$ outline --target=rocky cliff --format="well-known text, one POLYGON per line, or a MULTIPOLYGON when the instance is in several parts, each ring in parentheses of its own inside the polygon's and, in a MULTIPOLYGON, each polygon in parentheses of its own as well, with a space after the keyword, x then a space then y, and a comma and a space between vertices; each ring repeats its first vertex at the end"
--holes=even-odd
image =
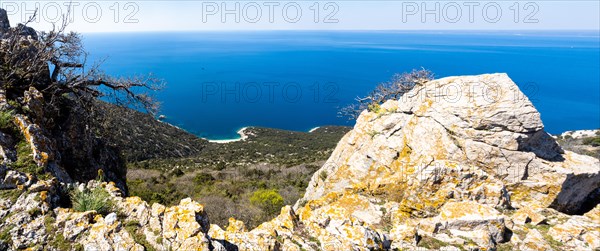
POLYGON ((4 196, 0 200, 0 238, 5 249, 58 250, 387 250, 439 250, 594 250, 600 248, 600 164, 597 159, 565 151, 545 132, 539 113, 506 74, 485 75, 443 78, 418 86, 398 100, 390 100, 376 110, 363 112, 352 131, 345 135, 325 165, 314 174, 304 197, 293 206, 285 206, 278 217, 251 230, 246 229, 244 223, 232 218, 225 230, 211 223, 203 206, 186 198, 176 206, 151 205, 136 197, 123 197, 122 192, 112 183, 91 182, 72 185, 62 184, 55 179, 45 180, 3 167, 0 182, 4 196), (107 192, 115 206, 112 213, 100 214, 94 211, 76 212, 69 208, 64 193, 68 188, 82 190, 100 188, 107 192))

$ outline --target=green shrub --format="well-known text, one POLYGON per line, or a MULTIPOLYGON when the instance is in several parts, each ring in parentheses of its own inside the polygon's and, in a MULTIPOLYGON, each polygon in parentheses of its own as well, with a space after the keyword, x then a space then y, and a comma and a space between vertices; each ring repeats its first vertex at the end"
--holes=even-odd
POLYGON ((588 137, 583 139, 583 144, 588 145, 595 146, 593 147, 600 146, 600 137, 588 137))
POLYGON ((9 189, 5 190, 0 190, 0 199, 7 199, 12 203, 16 202, 16 201, 23 192, 23 190, 15 189, 9 189))
POLYGON ((260 189, 255 191, 250 198, 250 201, 252 204, 262 208, 266 214, 274 214, 278 212, 284 204, 283 198, 278 192, 278 190, 274 189, 260 189))
POLYGON ((61 232, 59 232, 49 244, 49 246, 54 247, 59 249, 57 250, 70 250, 71 248, 71 242, 67 240, 61 232))
POLYGON ((49 174, 45 172, 43 167, 37 165, 33 158, 33 153, 31 147, 27 141, 23 140, 17 143, 16 148, 17 156, 17 160, 10 166, 15 169, 27 173, 35 174, 38 178, 43 179, 49 178, 49 174))
POLYGON ((12 130, 14 127, 13 116, 14 118, 14 111, 12 110, 2 110, 4 111, 0 111, 0 129, 4 131, 8 130, 12 130))
POLYGON ((213 183, 215 179, 214 178, 212 175, 206 173, 200 172, 202 173, 198 173, 194 178, 194 183, 197 185, 209 185, 213 183))
POLYGON ((71 199, 74 211, 84 212, 87 211, 94 210, 99 213, 104 215, 109 214, 113 207, 112 202, 110 199, 110 195, 101 187, 97 187, 93 189, 85 189, 83 192, 78 189, 74 189, 71 193, 71 199))
POLYGON ((12 237, 10 233, 10 232, 14 227, 15 226, 11 224, 6 226, 5 226, 2 228, 0 228, 0 246, 5 246, 1 244, 4 244, 12 245, 12 237))

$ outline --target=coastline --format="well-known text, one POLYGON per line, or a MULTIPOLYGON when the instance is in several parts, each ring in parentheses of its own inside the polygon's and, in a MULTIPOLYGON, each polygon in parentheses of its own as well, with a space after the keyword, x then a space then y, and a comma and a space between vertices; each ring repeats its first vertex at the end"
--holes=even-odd
MULTIPOLYGON (((240 138, 232 139, 214 139, 214 140, 203 138, 209 142, 214 143, 222 144, 234 142, 242 141, 248 138, 248 135, 244 132, 249 126, 245 127, 244 127, 237 131, 237 132, 240 136, 240 138)), ((322 127, 320 125, 309 130, 308 133, 311 133, 320 128, 322 127)))
POLYGON ((248 135, 244 132, 248 127, 244 127, 237 131, 237 132, 240 136, 240 138, 234 139, 226 139, 210 140, 205 138, 208 142, 221 144, 234 142, 241 141, 242 141, 248 138, 248 135))

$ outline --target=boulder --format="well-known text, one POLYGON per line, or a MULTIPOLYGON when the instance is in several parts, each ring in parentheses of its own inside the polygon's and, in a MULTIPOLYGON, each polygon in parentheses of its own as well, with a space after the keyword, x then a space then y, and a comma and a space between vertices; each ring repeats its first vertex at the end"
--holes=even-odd
MULTIPOLYGON (((391 237, 409 246, 415 224, 409 223, 409 219, 417 221, 418 235, 427 235, 449 242, 457 242, 456 237, 466 238, 485 248, 492 248, 499 243, 510 241, 506 229, 513 224, 511 218, 499 212, 521 207, 513 218, 516 224, 541 224, 546 219, 534 209, 551 207, 566 214, 583 214, 599 203, 600 162, 596 159, 566 151, 545 131, 540 115, 529 100, 506 74, 485 74, 476 76, 447 77, 419 85, 398 100, 387 101, 376 111, 362 111, 353 130, 344 136, 324 166, 314 174, 304 196, 294 207, 302 222, 314 222, 321 225, 325 232, 338 232, 331 228, 333 212, 346 212, 357 207, 375 208, 363 214, 342 215, 350 221, 358 215, 365 224, 375 225, 378 206, 372 201, 397 202, 398 207, 393 216, 396 220, 391 237), (302 217, 316 208, 314 204, 329 198, 349 198, 358 194, 361 199, 335 208, 335 201, 327 200, 324 207, 328 213, 316 213, 322 219, 302 217), (451 212, 464 213, 464 219, 451 212)), ((384 239, 382 234, 371 240, 377 243, 384 239)), ((314 230, 314 235, 322 237, 328 235, 314 230)), ((530 239, 538 236, 533 233, 530 239)))
POLYGON ((590 200, 597 204, 600 199, 592 197, 600 186, 600 164, 597 159, 563 151, 553 138, 546 133, 539 114, 533 105, 506 74, 486 74, 477 76, 449 77, 431 81, 408 92, 398 101, 392 100, 383 104, 377 112, 364 111, 358 119, 354 129, 342 139, 327 162, 312 178, 302 201, 315 200, 329 193, 365 186, 368 191, 386 199, 394 197, 408 198, 413 215, 433 216, 448 199, 446 195, 451 194, 458 199, 477 199, 486 204, 505 207, 549 206, 570 214, 581 213, 592 208, 587 205, 590 200), (473 196, 472 190, 481 190, 481 195, 473 196), (497 184, 495 189, 485 189, 491 184, 497 184), (321 176, 322 172, 328 174, 326 180, 321 176))
POLYGON ((542 251, 553 250, 551 247, 544 238, 540 232, 534 229, 531 229, 527 234, 521 245, 519 246, 519 250, 528 251, 542 251))
POLYGON ((511 216, 512 220, 515 224, 524 225, 528 223, 534 225, 538 225, 545 222, 547 218, 543 215, 530 208, 523 208, 518 210, 511 216))
POLYGON ((18 187, 20 185, 28 185, 30 182, 29 177, 26 175, 24 173, 12 170, 8 170, 5 174, 4 179, 0 181, 0 189, 14 189, 18 187))

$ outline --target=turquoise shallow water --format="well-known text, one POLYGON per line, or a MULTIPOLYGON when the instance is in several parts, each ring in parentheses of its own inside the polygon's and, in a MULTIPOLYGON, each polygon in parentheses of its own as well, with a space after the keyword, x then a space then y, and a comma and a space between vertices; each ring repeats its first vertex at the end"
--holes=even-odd
POLYGON ((161 114, 166 115, 168 121, 200 136, 212 139, 236 138, 238 129, 245 126, 261 126, 304 131, 320 125, 352 125, 351 121, 337 116, 337 108, 351 102, 357 96, 364 95, 378 83, 389 79, 394 73, 422 67, 432 70, 437 77, 502 72, 506 72, 530 98, 541 114, 547 130, 553 134, 567 130, 600 128, 600 41, 598 32, 426 32, 361 32, 266 31, 260 32, 132 33, 98 33, 84 34, 84 42, 92 60, 105 59, 103 67, 109 74, 122 75, 140 74, 151 72, 168 82, 168 87, 157 96, 163 104, 161 114))

